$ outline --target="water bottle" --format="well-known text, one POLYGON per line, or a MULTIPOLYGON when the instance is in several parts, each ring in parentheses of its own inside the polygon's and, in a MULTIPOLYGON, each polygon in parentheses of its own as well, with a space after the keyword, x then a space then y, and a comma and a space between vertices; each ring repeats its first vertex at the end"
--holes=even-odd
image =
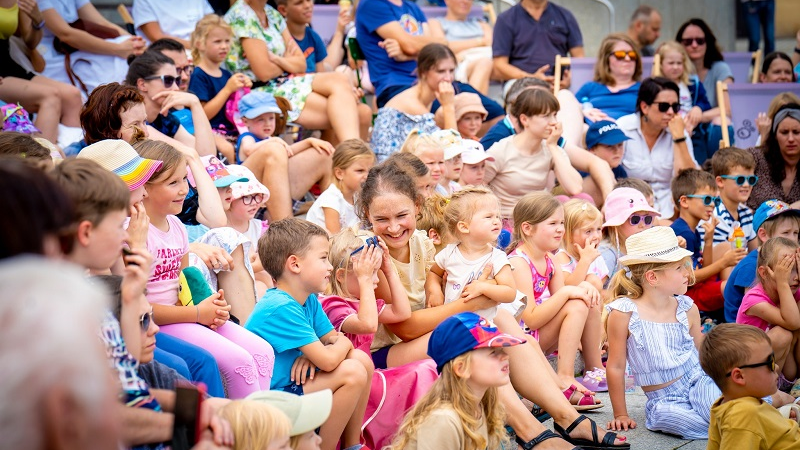
POLYGON ((625 393, 631 393, 635 391, 635 384, 633 375, 629 365, 626 362, 625 379, 625 393))
POLYGON ((745 235, 739 221, 733 222, 732 243, 732 248, 734 249, 745 248, 746 244, 745 235))
POLYGON ((582 109, 584 113, 589 110, 593 109, 594 108, 593 104, 589 101, 588 97, 583 97, 581 100, 582 109))

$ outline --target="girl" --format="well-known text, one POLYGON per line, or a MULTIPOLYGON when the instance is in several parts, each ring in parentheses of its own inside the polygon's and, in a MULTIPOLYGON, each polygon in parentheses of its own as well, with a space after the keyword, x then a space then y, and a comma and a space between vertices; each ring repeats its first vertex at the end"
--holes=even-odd
MULTIPOLYGON (((445 219, 450 233, 457 242, 448 245, 436 255, 435 262, 428 273, 425 285, 428 307, 434 307, 459 300, 468 301, 482 294, 498 304, 475 312, 491 322, 495 318, 499 303, 507 304, 514 302, 517 293, 509 262, 504 252, 495 247, 501 228, 498 199, 485 187, 468 187, 453 194, 445 210, 445 219), (482 281, 477 279, 486 268, 490 268, 492 280, 482 281), (443 277, 447 275, 445 284, 443 277)), ((525 305, 521 300, 510 306, 513 315, 525 305)))
POLYGON ((404 418, 398 434, 390 449, 395 450, 415 450, 420 447, 448 450, 505 448, 510 444, 504 427, 505 411, 498 399, 498 388, 509 383, 509 357, 504 348, 524 344, 525 340, 501 333, 484 319, 474 313, 461 313, 446 319, 433 331, 428 352, 434 360, 441 375, 427 395, 422 398, 404 418))
POLYGON ((417 157, 429 168, 432 181, 437 185, 443 177, 445 168, 444 147, 441 131, 436 133, 428 134, 420 133, 419 129, 414 129, 408 135, 402 147, 401 152, 412 154, 417 157))
POLYGON ((218 414, 230 423, 234 438, 233 450, 291 450, 290 437, 291 423, 284 413, 275 407, 263 402, 248 400, 235 400, 220 408, 218 414))
POLYGON ((762 329, 769 335, 775 355, 775 362, 781 368, 780 387, 790 386, 798 375, 798 365, 800 349, 796 344, 797 329, 800 329, 800 311, 797 304, 797 294, 799 283, 796 261, 797 242, 781 237, 777 237, 767 240, 758 252, 757 284, 745 293, 735 322, 755 326, 762 329))
MULTIPOLYGON (((565 285, 578 285, 585 280, 601 292, 608 278, 609 272, 597 248, 602 237, 602 214, 595 206, 585 200, 573 199, 564 204, 565 230, 562 247, 553 258, 563 272, 565 285)), ((582 354, 586 369, 582 383, 588 388, 594 391, 607 391, 605 370, 602 364, 600 348, 601 336, 601 306, 590 308, 583 332, 582 342, 582 354)))
POLYGON ((192 56, 195 67, 190 80, 188 90, 197 96, 212 127, 217 148, 231 162, 235 160, 233 143, 238 135, 238 131, 233 123, 226 117, 226 105, 229 100, 239 89, 252 87, 252 80, 242 73, 234 74, 222 66, 230 50, 232 34, 231 26, 219 16, 210 13, 199 21, 191 36, 191 46, 192 56))
POLYGON ((243 398, 249 393, 268 388, 274 359, 273 351, 267 342, 229 321, 231 308, 225 300, 224 292, 220 290, 196 305, 180 306, 178 298, 179 271, 188 264, 188 241, 185 228, 174 214, 180 211, 188 189, 186 162, 182 154, 167 144, 153 141, 152 145, 138 148, 141 155, 146 158, 164 161, 161 167, 146 184, 148 195, 143 202, 150 218, 147 248, 155 257, 154 271, 148 283, 148 301, 153 304, 154 318, 161 328, 162 332, 198 345, 213 354, 220 367, 229 398, 243 398))
POLYGON ((333 173, 333 182, 315 201, 307 213, 306 219, 326 229, 330 234, 334 234, 345 228, 357 225, 358 219, 353 205, 357 194, 375 160, 375 155, 364 141, 357 139, 352 139, 343 142, 337 147, 332 159, 333 173))
POLYGON ((404 172, 410 177, 418 193, 423 199, 427 199, 434 195, 436 185, 433 181, 431 174, 431 169, 419 158, 411 153, 398 152, 386 159, 383 164, 388 167, 390 165, 404 172))
POLYGON ((509 260, 511 264, 513 277, 519 289, 529 300, 521 318, 546 355, 558 350, 557 374, 568 387, 563 392, 567 400, 578 394, 579 399, 576 408, 583 410, 595 409, 601 406, 593 397, 592 393, 574 379, 574 364, 579 344, 583 341, 584 347, 599 348, 600 344, 599 324, 589 327, 590 333, 584 332, 589 314, 589 309, 599 306, 600 297, 597 289, 585 281, 576 286, 565 286, 563 274, 559 266, 555 265, 550 252, 558 248, 564 233, 564 212, 560 202, 547 192, 534 192, 523 197, 514 209, 514 240, 510 246, 509 260), (541 300, 542 294, 548 288, 552 296, 545 301, 541 300))
POLYGON ((450 199, 438 195, 434 195, 425 199, 421 206, 418 218, 416 222, 416 228, 426 232, 428 237, 433 243, 437 254, 454 239, 450 237, 447 224, 444 217, 444 212, 450 199))
POLYGON ((680 104, 680 113, 684 118, 686 129, 690 133, 701 123, 708 123, 715 117, 720 116, 718 107, 712 110, 703 85, 695 74, 691 73, 692 66, 691 61, 683 46, 679 43, 674 41, 667 41, 660 45, 657 52, 661 59, 661 68, 662 76, 676 83, 680 90, 679 100, 680 104))

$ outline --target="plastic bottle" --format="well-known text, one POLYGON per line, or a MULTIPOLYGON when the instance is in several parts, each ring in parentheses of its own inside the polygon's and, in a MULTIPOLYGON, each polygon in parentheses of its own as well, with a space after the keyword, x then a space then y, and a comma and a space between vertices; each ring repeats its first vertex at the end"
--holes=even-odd
POLYGON ((630 393, 635 391, 635 384, 634 377, 631 370, 629 365, 626 363, 625 378, 625 392, 630 393))
POLYGON ((581 102, 582 110, 585 112, 594 108, 593 104, 589 101, 588 97, 582 97, 581 102))
POLYGON ((743 230, 739 222, 735 221, 733 224, 732 243, 732 248, 737 249, 741 248, 745 248, 746 244, 745 235, 743 230))
POLYGON ((352 3, 351 0, 341 0, 338 2, 340 10, 345 10, 349 11, 351 7, 352 3))

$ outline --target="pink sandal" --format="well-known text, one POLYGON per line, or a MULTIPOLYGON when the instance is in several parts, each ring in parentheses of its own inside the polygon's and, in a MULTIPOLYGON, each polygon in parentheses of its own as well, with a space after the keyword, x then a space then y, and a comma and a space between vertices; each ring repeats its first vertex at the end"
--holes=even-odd
POLYGON ((571 385, 562 392, 567 400, 568 400, 577 411, 588 411, 600 408, 604 406, 602 403, 596 403, 594 396, 587 393, 581 394, 575 385, 571 385), (573 403, 573 398, 576 393, 581 396, 576 403, 573 403))

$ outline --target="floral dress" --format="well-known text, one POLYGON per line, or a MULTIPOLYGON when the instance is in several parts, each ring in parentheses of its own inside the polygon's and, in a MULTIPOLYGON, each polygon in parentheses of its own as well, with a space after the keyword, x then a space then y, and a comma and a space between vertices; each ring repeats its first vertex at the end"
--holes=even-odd
MULTIPOLYGON (((248 38, 264 41, 269 52, 280 56, 284 55, 286 48, 282 33, 286 28, 286 21, 272 6, 264 5, 267 19, 267 27, 263 29, 256 14, 244 0, 237 0, 224 17, 231 27, 234 35, 226 62, 227 68, 234 73, 240 72, 245 74, 253 80, 257 79, 247 59, 241 44, 241 39, 248 38)), ((256 88, 287 99, 291 102, 293 109, 288 113, 290 121, 296 121, 303 109, 308 96, 312 91, 313 74, 293 74, 285 73, 280 76, 268 81, 264 86, 256 88)))

